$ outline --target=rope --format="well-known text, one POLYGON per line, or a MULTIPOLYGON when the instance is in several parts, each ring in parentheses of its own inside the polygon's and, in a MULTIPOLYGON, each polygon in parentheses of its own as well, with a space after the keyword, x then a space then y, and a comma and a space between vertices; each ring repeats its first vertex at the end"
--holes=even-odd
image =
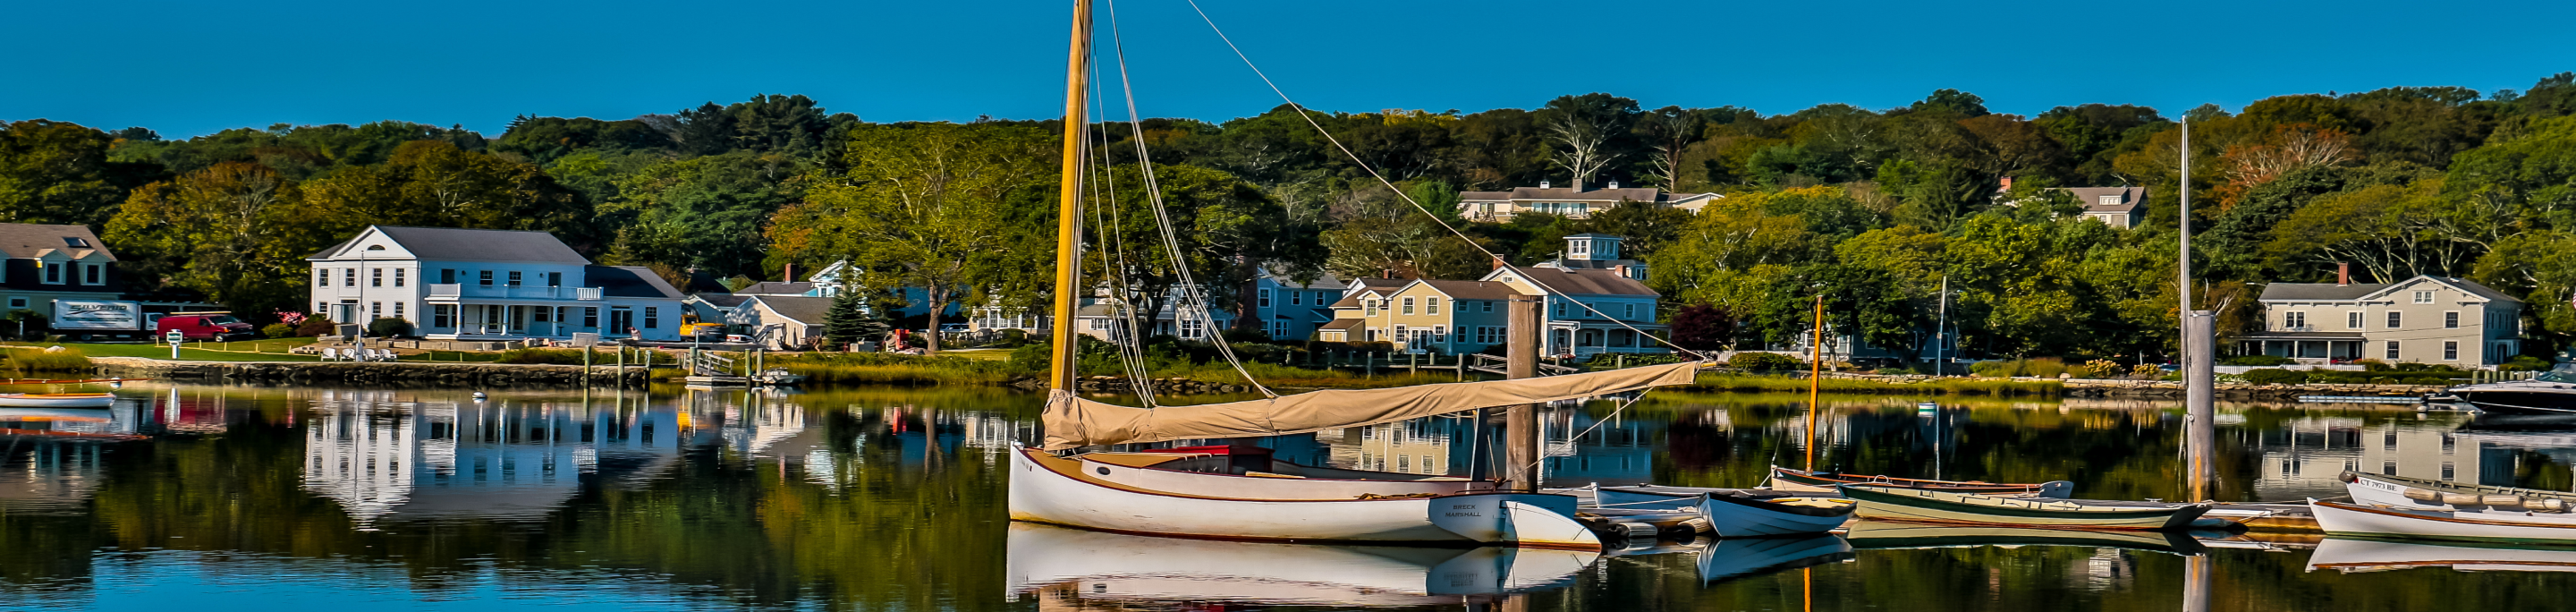
MULTIPOLYGON (((1130 140, 1134 143, 1139 157, 1138 163, 1167 254, 1173 265, 1182 291, 1181 306, 1193 307, 1222 357, 1251 386, 1269 398, 1278 398, 1277 394, 1257 381, 1231 349, 1213 317, 1212 309, 1190 269, 1159 191, 1159 186, 1142 133, 1141 120, 1135 103, 1129 72, 1125 62, 1116 9, 1113 1, 1105 3, 1109 9, 1113 38, 1113 50, 1120 73, 1122 90, 1131 128, 1130 140)), ((1190 314, 1181 312, 1187 308, 1175 307, 1175 324, 1179 324, 1190 314)))
MULTIPOLYGON (((1590 426, 1568 438, 1569 444, 1578 441, 1603 425, 1619 416, 1625 410, 1644 397, 1647 391, 1652 391, 1651 387, 1645 390, 1641 390, 1633 397, 1625 398, 1619 406, 1610 414, 1598 420, 1590 426)), ((1533 470, 1546 460, 1542 449, 1541 455, 1522 468, 1526 470, 1533 470)))
MULTIPOLYGON (((1437 224, 1501 266, 1525 278, 1528 274, 1484 247, 1413 199, 1360 158, 1309 115, 1306 107, 1292 99, 1278 86, 1223 32, 1194 0, 1185 0, 1238 57, 1277 95, 1314 129, 1360 168, 1386 187, 1398 197, 1424 214, 1437 224)), ((1529 284, 1550 295, 1560 297, 1603 319, 1611 321, 1622 327, 1701 360, 1708 359, 1707 355, 1678 345, 1634 327, 1531 278, 1529 284)))
MULTIPOLYGON (((1126 341, 1113 343, 1118 349, 1123 375, 1145 408, 1155 408, 1157 403, 1141 342, 1143 335, 1124 288, 1130 286, 1127 276, 1126 248, 1123 242, 1123 217, 1117 203, 1106 129, 1098 131, 1099 145, 1098 171, 1101 177, 1094 187, 1095 216, 1105 207, 1110 223, 1101 230, 1106 249, 1103 260, 1104 271, 1118 290, 1117 306, 1113 311, 1117 327, 1114 331, 1122 333, 1126 341), (1106 183, 1105 193, 1099 188, 1106 183)), ((1091 94, 1096 107, 1106 105, 1100 89, 1096 62, 1087 65, 1093 76, 1091 94)), ((1087 135, 1084 145, 1086 150, 1092 150, 1092 140, 1087 135)), ((1091 161, 1091 156, 1085 153, 1085 162, 1091 161)), ((1091 164, 1086 163, 1086 170, 1091 170, 1091 164)))

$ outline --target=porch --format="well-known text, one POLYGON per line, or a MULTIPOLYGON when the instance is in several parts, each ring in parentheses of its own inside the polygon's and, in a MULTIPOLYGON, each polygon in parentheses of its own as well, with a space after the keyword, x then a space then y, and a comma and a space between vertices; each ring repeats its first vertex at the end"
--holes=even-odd
POLYGON ((659 328, 658 313, 648 308, 640 316, 637 308, 602 304, 568 305, 559 303, 467 302, 449 303, 434 301, 426 305, 429 312, 417 332, 425 339, 475 341, 506 341, 533 338, 570 339, 575 333, 597 333, 604 337, 624 335, 616 330, 631 330, 640 325, 647 329, 659 328))
POLYGON ((1558 321, 1549 326, 1545 354, 1582 358, 1600 354, 1618 353, 1625 354, 1663 354, 1671 351, 1654 338, 1641 334, 1637 329, 1649 333, 1662 331, 1666 326, 1658 324, 1632 324, 1636 331, 1613 323, 1558 321))
POLYGON ((2362 335, 2354 333, 2310 332, 2262 332, 2239 337, 2240 350, 2247 353, 2289 358, 2308 364, 2344 363, 2363 358, 2367 342, 2362 335))

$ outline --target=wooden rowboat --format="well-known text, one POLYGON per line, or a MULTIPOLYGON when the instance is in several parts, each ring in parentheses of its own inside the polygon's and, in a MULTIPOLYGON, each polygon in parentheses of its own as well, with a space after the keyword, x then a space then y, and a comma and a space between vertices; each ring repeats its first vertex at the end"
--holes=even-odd
POLYGON ((2340 476, 2356 505, 2426 510, 2501 509, 2547 513, 2565 513, 2576 509, 2576 493, 2456 483, 2436 480, 2345 471, 2340 476))
POLYGON ((2323 531, 2330 535, 2505 543, 2576 543, 2576 515, 2561 513, 2453 510, 2423 510, 2369 506, 2311 499, 2310 504, 2313 515, 2323 531))
MULTIPOLYGON (((1250 540, 1421 543, 1495 543, 1528 547, 1600 550, 1600 539, 1575 517, 1577 499, 1567 495, 1528 493, 1471 493, 1390 497, 1372 495, 1354 499, 1257 499, 1149 489, 1101 478, 1118 474, 1101 463, 1054 457, 1039 450, 1022 448, 1013 453, 1008 505, 1011 519, 1134 534, 1250 540)), ((1249 476, 1231 476, 1246 481, 1278 480, 1249 476)))
POLYGON ((2066 480, 2032 484, 1990 483, 1978 481, 1956 481, 1902 478, 1868 475, 1853 475, 1830 472, 1813 472, 1773 466, 1769 488, 1784 491, 1815 492, 1831 492, 1843 485, 1859 485, 1943 491, 2007 497, 2034 497, 2064 499, 2072 493, 2072 483, 2066 480))
POLYGON ((1706 494, 1701 496, 1698 506, 1700 513, 1719 538, 1785 536, 1822 534, 1840 526, 1852 516, 1858 504, 1848 499, 1813 497, 1778 497, 1765 499, 1749 496, 1706 494))
POLYGON ((109 393, 0 393, 0 407, 59 408, 106 408, 112 406, 115 396, 109 393))
POLYGON ((1851 485, 1842 488, 1844 496, 1861 502, 1856 514, 1865 519, 1960 524, 2146 530, 2185 529, 2211 509, 2212 504, 2107 505, 2055 500, 2011 498, 1955 492, 1875 486, 1851 485))

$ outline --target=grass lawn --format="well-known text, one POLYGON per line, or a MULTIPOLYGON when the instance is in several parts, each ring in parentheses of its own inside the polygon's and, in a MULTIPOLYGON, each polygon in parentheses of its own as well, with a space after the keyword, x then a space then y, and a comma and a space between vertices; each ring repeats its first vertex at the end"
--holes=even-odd
MULTIPOLYGON (((285 352, 292 348, 312 343, 310 338, 292 338, 228 343, 212 342, 188 342, 181 348, 181 359, 195 361, 316 361, 314 356, 290 354, 285 352)), ((46 347, 58 345, 79 350, 90 357, 139 357, 165 360, 170 358, 170 348, 165 344, 41 343, 11 342, 8 346, 46 347)))

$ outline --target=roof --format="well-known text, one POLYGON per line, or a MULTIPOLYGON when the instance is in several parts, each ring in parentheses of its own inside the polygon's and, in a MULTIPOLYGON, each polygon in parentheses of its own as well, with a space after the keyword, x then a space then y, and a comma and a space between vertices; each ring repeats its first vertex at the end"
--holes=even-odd
MULTIPOLYGON (((412 254, 415 259, 432 260, 524 262, 586 264, 591 262, 546 231, 408 227, 400 226, 370 226, 372 230, 380 232, 412 254)), ((321 259, 339 256, 360 237, 353 238, 313 255, 307 259, 321 259)))
POLYGON ((787 296, 802 296, 812 291, 816 283, 808 282, 768 282, 764 281, 732 291, 738 295, 787 296))
POLYGON ((1321 273, 1310 282, 1303 285, 1296 284, 1288 274, 1265 267, 1260 272, 1263 276, 1284 287, 1302 289, 1343 289, 1347 287, 1346 283, 1330 272, 1321 273))
POLYGON ((808 326, 819 326, 824 324, 833 298, 820 297, 764 295, 750 297, 748 301, 755 301, 765 306, 768 310, 786 318, 808 326))
POLYGON ((1570 295, 1624 295, 1657 296, 1661 294, 1635 280, 1619 276, 1609 271, 1599 270, 1588 270, 1584 271, 1528 267, 1519 269, 1523 276, 1555 292, 1570 295))
POLYGON ((2133 213, 2142 207, 2146 197, 2146 186, 2129 186, 2127 187, 2085 187, 2064 189, 2085 206, 2085 213, 2133 213), (2103 196, 2119 196, 2116 204, 2106 205, 2101 203, 2103 196))
POLYGON ((1338 319, 1319 326, 1319 331, 1338 330, 1349 330, 1360 326, 1366 321, 1363 319, 1338 319))
POLYGON ((2355 301, 2391 285, 2385 284, 2357 284, 2339 285, 2331 283, 2272 283, 2267 285, 2258 299, 2262 301, 2355 301))
POLYGON ((1358 295, 1354 294, 1346 297, 1328 306, 1328 308, 1361 308, 1362 304, 1358 295))
POLYGON ((94 250, 107 254, 110 261, 115 261, 114 256, 88 227, 79 225, 55 225, 0 223, 0 252, 11 258, 34 258, 42 256, 46 251, 79 250, 94 250), (66 238, 78 239, 87 247, 74 247, 66 238))
POLYGON ((591 265, 585 267, 584 274, 589 286, 603 288, 602 294, 608 297, 635 297, 681 299, 684 295, 648 268, 631 266, 607 266, 591 265))
POLYGON ((2432 277, 2437 280, 2454 286, 2468 292, 2490 300, 2519 303, 2523 301, 2476 282, 2458 278, 2448 278, 2432 277))
POLYGON ((1616 235, 1600 233, 1588 233, 1583 233, 1565 236, 1566 239, 1585 238, 1599 239, 1604 238, 1615 240, 1624 240, 1624 238, 1616 235))
POLYGON ((721 308, 731 308, 740 305, 751 297, 727 293, 698 293, 691 296, 702 302, 721 308))
POLYGON ((1564 201, 1633 201, 1653 203, 1669 203, 1675 201, 1709 197, 1714 194, 1696 193, 1667 193, 1655 188, 1634 188, 1600 189, 1581 191, 1571 188, 1561 188, 1518 187, 1508 191, 1463 191, 1459 194, 1462 201, 1537 200, 1564 201))
POLYGON ((1442 292, 1455 299, 1504 300, 1515 295, 1520 295, 1519 291, 1502 282, 1492 281, 1476 281, 1430 280, 1426 279, 1420 282, 1442 292))

